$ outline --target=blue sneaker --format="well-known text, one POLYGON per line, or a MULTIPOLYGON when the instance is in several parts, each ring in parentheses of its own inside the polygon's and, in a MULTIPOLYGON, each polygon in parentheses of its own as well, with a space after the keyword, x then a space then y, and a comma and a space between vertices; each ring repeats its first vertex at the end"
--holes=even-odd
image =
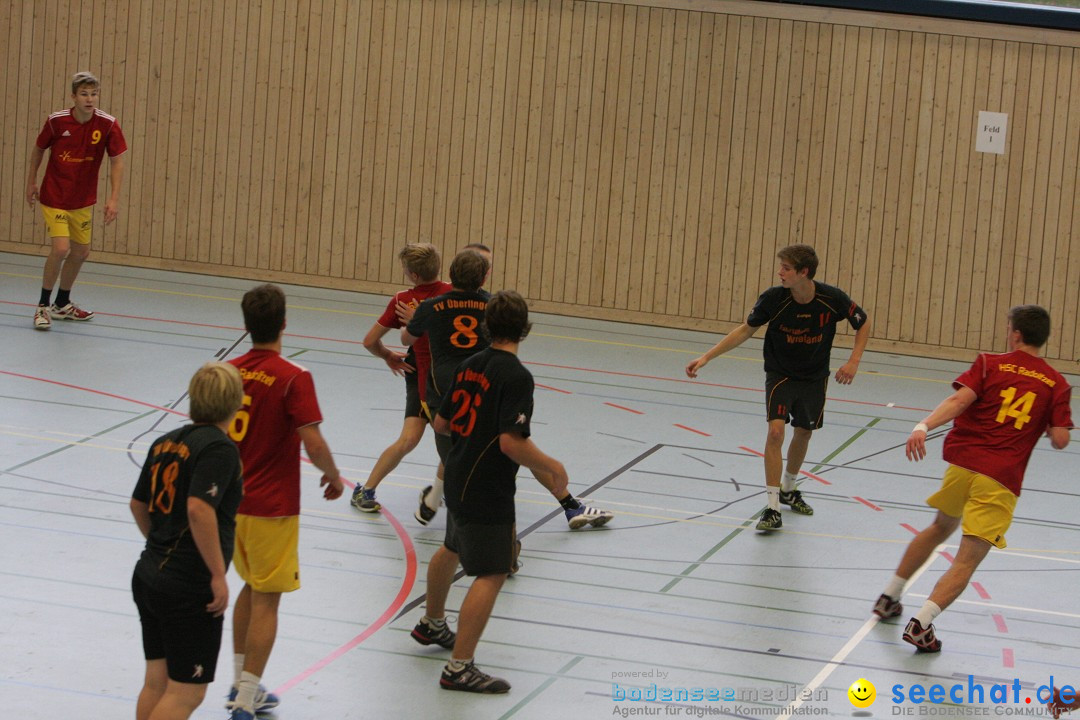
POLYGON ((376 494, 374 489, 368 489, 360 485, 356 485, 351 500, 351 504, 356 508, 364 512, 372 513, 380 511, 381 505, 376 498, 376 494))
POLYGON ((248 711, 238 707, 231 709, 230 720, 255 720, 255 715, 248 711))
POLYGON ((565 514, 570 530, 576 530, 590 525, 594 527, 601 527, 615 517, 612 512, 581 504, 578 508, 570 510, 565 510, 565 514))
MULTIPOLYGON (((267 691, 261 683, 256 692, 254 704, 254 713, 256 714, 270 711, 278 707, 280 703, 280 698, 274 694, 267 691)), ((238 692, 238 687, 233 685, 227 697, 226 709, 230 709, 234 712, 248 712, 236 707, 235 703, 238 692)))

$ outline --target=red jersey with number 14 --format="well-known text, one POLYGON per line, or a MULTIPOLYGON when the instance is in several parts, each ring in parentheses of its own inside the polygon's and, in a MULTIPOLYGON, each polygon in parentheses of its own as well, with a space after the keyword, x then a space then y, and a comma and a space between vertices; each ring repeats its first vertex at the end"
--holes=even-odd
POLYGON ((238 445, 243 465, 245 495, 237 513, 265 517, 281 517, 298 515, 300 511, 300 440, 298 428, 322 422, 311 372, 271 350, 254 349, 230 362, 240 370, 244 387, 244 405, 228 434, 238 445))
POLYGON ((105 154, 114 157, 122 154, 128 149, 117 119, 99 110, 85 123, 80 123, 69 109, 50 114, 36 140, 37 147, 43 150, 51 148, 44 178, 40 187, 39 198, 42 204, 56 209, 73 210, 94 205, 97 198, 98 172, 105 154))
POLYGON ((1071 427, 1070 388, 1063 376, 1042 359, 1023 351, 1015 351, 1004 354, 980 354, 971 367, 954 381, 954 388, 964 386, 975 392, 977 400, 955 419, 953 428, 945 438, 944 459, 951 464, 989 476, 1019 496, 1027 463, 1038 440, 1051 427, 1071 427))

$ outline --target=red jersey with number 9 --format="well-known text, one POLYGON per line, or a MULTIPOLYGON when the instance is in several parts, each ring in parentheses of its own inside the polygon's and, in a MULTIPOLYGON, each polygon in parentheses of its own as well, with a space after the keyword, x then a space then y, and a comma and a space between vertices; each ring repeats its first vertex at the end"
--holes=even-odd
POLYGON ((304 426, 320 423, 322 418, 311 374, 308 370, 271 350, 254 349, 230 362, 240 370, 244 387, 244 403, 228 434, 238 445, 243 466, 244 494, 238 513, 264 517, 281 517, 298 515, 300 511, 300 438, 297 431, 304 426))
POLYGON ((39 192, 41 204, 57 209, 72 210, 94 205, 97 198, 98 172, 105 153, 112 157, 122 154, 128 149, 117 119, 99 110, 85 123, 80 123, 70 109, 50 114, 36 140, 37 147, 43 150, 51 149, 45 174, 39 192))
POLYGON ((944 444, 944 459, 951 464, 989 476, 1019 496, 1027 464, 1038 439, 1051 427, 1071 427, 1070 388, 1064 377, 1041 358, 1020 350, 1002 354, 980 354, 970 368, 953 382, 954 388, 967 387, 977 394, 977 400, 956 418, 944 444))

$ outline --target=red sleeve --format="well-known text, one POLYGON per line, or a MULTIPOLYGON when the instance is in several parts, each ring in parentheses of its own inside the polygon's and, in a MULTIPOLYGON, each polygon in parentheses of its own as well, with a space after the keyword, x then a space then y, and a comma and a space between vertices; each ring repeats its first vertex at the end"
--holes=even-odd
POLYGON ((975 392, 977 397, 982 397, 983 391, 984 381, 986 377, 986 355, 980 354, 973 363, 970 368, 953 381, 953 388, 958 389, 962 386, 970 389, 975 392))
POLYGON ((107 152, 110 157, 114 157, 123 154, 128 149, 118 121, 113 124, 107 138, 106 145, 107 152))
POLYGON ((285 407, 294 429, 322 422, 322 418, 311 373, 305 370, 294 377, 285 393, 285 407))
POLYGON ((43 127, 36 140, 36 144, 38 148, 44 150, 50 148, 55 139, 50 120, 48 118, 43 127))
POLYGON ((396 315, 396 305, 399 298, 399 294, 395 294, 390 300, 386 308, 377 321, 378 324, 384 327, 393 329, 402 327, 402 326, 396 315))
POLYGON ((1071 428, 1073 424, 1071 416, 1071 387, 1065 385, 1062 390, 1055 395, 1053 402, 1053 406, 1051 410, 1050 427, 1063 428, 1071 428))

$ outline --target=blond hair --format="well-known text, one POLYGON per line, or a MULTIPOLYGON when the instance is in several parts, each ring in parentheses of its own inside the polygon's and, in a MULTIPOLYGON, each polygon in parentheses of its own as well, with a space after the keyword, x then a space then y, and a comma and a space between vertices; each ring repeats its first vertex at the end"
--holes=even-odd
POLYGON ((71 83, 72 95, 76 94, 81 86, 86 85, 91 85, 100 88, 100 81, 95 75, 87 71, 80 71, 73 75, 71 83))
POLYGON ((192 377, 188 387, 189 401, 189 414, 192 421, 196 423, 216 424, 230 419, 235 412, 241 408, 244 394, 241 375, 236 367, 230 364, 221 362, 207 362, 192 377))
POLYGON ((441 268, 441 261, 439 253, 436 247, 429 243, 412 243, 403 247, 399 252, 398 257, 405 269, 409 272, 415 274, 422 282, 432 282, 438 278, 441 268))

